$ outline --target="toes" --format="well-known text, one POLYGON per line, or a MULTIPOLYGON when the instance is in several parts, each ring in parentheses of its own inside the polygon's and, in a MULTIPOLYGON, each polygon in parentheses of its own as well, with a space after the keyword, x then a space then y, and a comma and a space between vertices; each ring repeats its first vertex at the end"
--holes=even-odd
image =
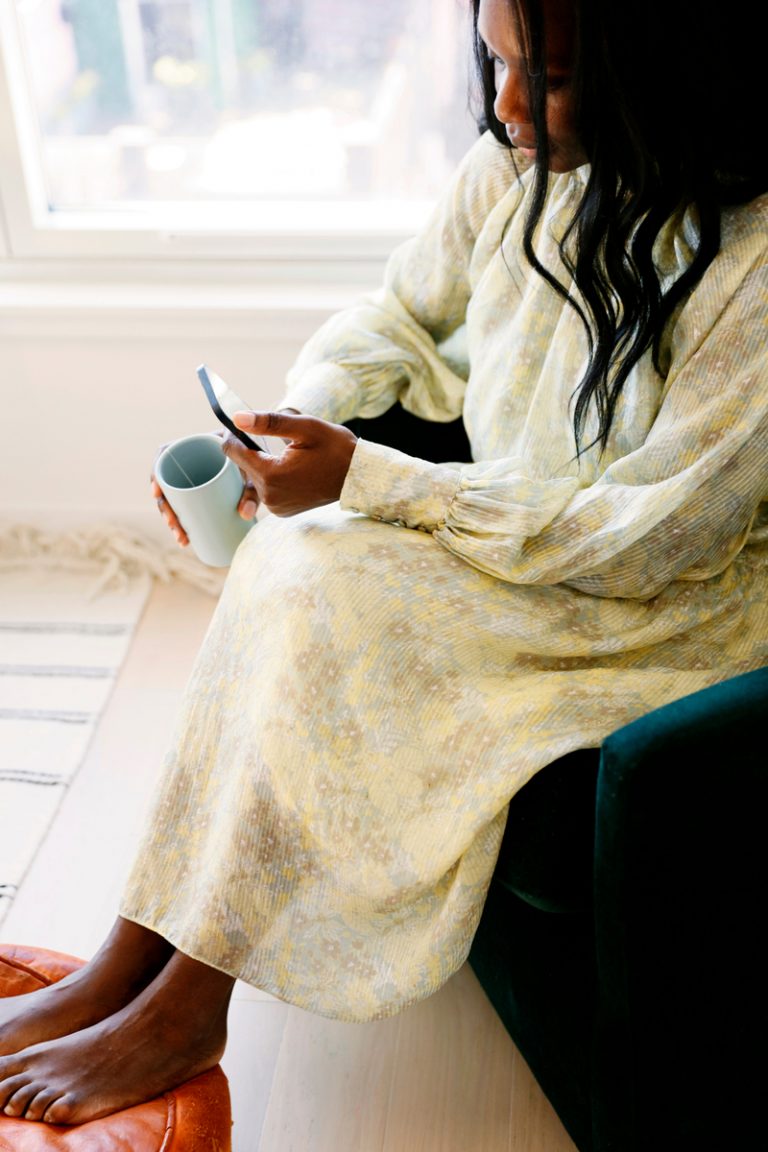
POLYGON ((29 1084, 17 1091, 3 1110, 7 1116, 24 1116, 32 1101, 37 1095, 40 1090, 40 1084, 29 1084))
MULTIPOLYGON (((56 1125, 70 1125, 77 1122, 74 1098, 70 1095, 56 1096, 56 1092, 52 1092, 44 1099, 45 1093, 36 1098, 33 1105, 38 1118, 47 1124, 56 1125)), ((27 1116, 28 1120, 33 1118, 28 1109, 27 1116)))
POLYGON ((29 1077, 24 1075, 23 1068, 8 1058, 0 1059, 0 1110, 4 1108, 16 1090, 28 1083, 29 1077))
POLYGON ((25 1114, 25 1119, 32 1121, 42 1121, 47 1118, 46 1114, 47 1110, 57 1102, 61 1094, 60 1090, 49 1088, 40 1089, 38 1084, 38 1093, 28 1105, 25 1114))
POLYGON ((7 1116, 12 1117, 19 1118, 25 1115, 26 1110, 29 1104, 40 1091, 40 1084, 27 1082, 20 1085, 11 1095, 4 1106, 3 1111, 7 1116))

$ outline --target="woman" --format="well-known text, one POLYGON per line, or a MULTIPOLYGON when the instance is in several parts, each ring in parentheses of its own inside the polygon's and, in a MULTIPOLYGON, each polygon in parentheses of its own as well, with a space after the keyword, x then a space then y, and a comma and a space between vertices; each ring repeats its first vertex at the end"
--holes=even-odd
POLYGON ((423 233, 393 254, 382 291, 331 320, 308 344, 291 374, 284 412, 241 416, 240 427, 288 439, 280 461, 262 458, 229 439, 227 449, 271 512, 239 550, 192 678, 151 821, 112 933, 90 964, 66 982, 0 1007, 0 1104, 10 1116, 76 1124, 153 1096, 216 1063, 224 1047, 227 1003, 237 976, 312 1011, 348 1021, 383 1018, 434 992, 463 964, 478 922, 512 798, 536 772, 572 749, 597 746, 610 731, 665 702, 765 662, 768 385, 766 362, 768 203, 758 67, 735 11, 725 27, 715 6, 688 26, 682 1, 614 5, 604 0, 474 0, 477 41, 489 129, 466 158, 423 233), (341 422, 382 413, 396 402, 434 422, 464 417, 476 463, 437 465, 355 437, 341 422))

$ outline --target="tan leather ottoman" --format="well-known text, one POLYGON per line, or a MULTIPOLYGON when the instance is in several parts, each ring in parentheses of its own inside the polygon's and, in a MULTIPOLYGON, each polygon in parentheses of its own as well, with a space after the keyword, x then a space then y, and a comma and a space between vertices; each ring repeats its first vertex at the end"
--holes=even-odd
MULTIPOLYGON (((216 1067, 154 1100, 78 1126, 66 1127, 14 1119, 0 1114, 0 1152, 231 1152, 231 1109, 227 1079, 220 1067, 216 1067)), ((0 997, 22 994, 56 982, 83 965, 84 961, 44 949, 0 944, 0 997)))

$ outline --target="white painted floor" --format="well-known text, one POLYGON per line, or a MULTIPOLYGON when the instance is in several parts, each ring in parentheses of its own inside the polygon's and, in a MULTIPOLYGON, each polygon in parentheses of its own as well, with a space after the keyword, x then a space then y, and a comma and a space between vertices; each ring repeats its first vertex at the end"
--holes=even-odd
MULTIPOLYGON (((230 1080, 234 1119, 233 1152, 574 1152, 574 1147, 493 1010, 467 964, 436 995, 390 1019, 369 1024, 345 1024, 317 1017, 244 985, 237 985, 230 1015, 230 1039, 223 1066, 230 1080)), ((179 698, 214 605, 213 599, 184 585, 156 586, 86 760, 72 785, 0 931, 2 942, 35 944, 87 958, 95 951, 113 922, 135 844, 170 735, 179 698)))

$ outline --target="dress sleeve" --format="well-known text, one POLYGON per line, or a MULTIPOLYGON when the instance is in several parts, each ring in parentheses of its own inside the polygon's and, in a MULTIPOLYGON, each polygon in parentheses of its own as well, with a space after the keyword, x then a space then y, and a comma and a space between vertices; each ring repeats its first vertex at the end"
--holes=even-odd
POLYGON ((688 334, 677 341, 660 409, 643 446, 610 464, 589 486, 580 484, 578 477, 539 479, 523 459, 501 459, 460 466, 435 465, 359 440, 341 496, 341 507, 432 533, 443 546, 480 570, 511 583, 566 584, 594 595, 648 599, 674 579, 704 579, 725 569, 744 544, 760 502, 768 498, 768 365, 766 355, 768 324, 768 263, 764 237, 735 276, 733 260, 720 261, 708 271, 710 289, 701 284, 688 303, 688 322, 675 328, 688 334), (709 293, 722 301, 715 316, 696 299, 709 293))
POLYGON ((357 416, 373 418, 400 401, 406 409, 425 419, 448 422, 461 414, 466 382, 466 370, 441 352, 441 346, 464 325, 470 293, 470 264, 477 236, 490 211, 514 182, 517 174, 506 151, 487 132, 468 152, 423 229, 413 239, 398 247, 389 259, 382 288, 330 318, 305 345, 286 379, 287 390, 279 405, 341 423, 357 416))

